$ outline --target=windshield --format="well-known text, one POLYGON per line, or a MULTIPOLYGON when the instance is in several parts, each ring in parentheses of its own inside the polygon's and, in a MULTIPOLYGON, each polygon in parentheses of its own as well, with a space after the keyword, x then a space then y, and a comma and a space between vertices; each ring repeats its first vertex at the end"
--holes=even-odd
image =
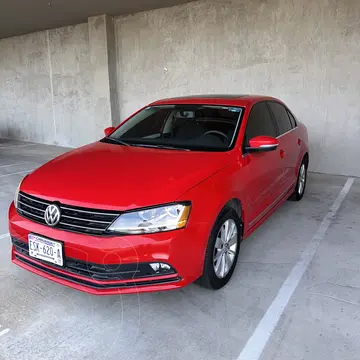
POLYGON ((236 140, 236 136, 240 121, 243 108, 235 107, 204 105, 165 105, 163 106, 152 106, 145 109, 132 117, 104 140, 122 145, 144 146, 175 149, 213 151, 222 151, 230 149, 236 140))

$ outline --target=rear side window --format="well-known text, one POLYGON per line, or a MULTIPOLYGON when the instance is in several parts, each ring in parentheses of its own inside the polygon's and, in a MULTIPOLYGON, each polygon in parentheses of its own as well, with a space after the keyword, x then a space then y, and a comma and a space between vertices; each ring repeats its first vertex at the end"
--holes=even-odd
POLYGON ((264 102, 256 104, 253 106, 249 116, 245 134, 244 145, 247 146, 249 145, 249 140, 256 136, 262 136, 260 135, 266 136, 277 137, 277 130, 276 125, 273 120, 267 106, 264 102))
POLYGON ((291 122, 293 128, 295 128, 297 125, 296 121, 294 117, 288 109, 287 112, 291 122))
POLYGON ((279 130, 280 135, 281 135, 291 130, 293 127, 290 121, 287 110, 286 109, 282 104, 275 102, 268 102, 269 105, 275 117, 279 130))

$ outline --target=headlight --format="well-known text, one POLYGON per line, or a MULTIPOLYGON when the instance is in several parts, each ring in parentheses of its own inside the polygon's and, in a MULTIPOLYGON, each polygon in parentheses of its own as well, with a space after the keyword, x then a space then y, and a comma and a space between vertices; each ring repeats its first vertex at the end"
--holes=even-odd
POLYGON ((28 173, 21 181, 18 186, 15 192, 14 201, 14 205, 17 210, 18 207, 18 201, 19 193, 21 186, 21 185, 24 181, 29 175, 28 173))
POLYGON ((118 217, 108 229, 110 231, 127 234, 132 234, 153 233, 166 231, 184 228, 186 225, 189 217, 191 206, 190 204, 178 203, 179 204, 174 204, 131 212, 128 212, 118 217))
POLYGON ((17 210, 18 206, 18 200, 20 188, 22 182, 21 181, 17 188, 15 192, 14 201, 14 205, 17 210))

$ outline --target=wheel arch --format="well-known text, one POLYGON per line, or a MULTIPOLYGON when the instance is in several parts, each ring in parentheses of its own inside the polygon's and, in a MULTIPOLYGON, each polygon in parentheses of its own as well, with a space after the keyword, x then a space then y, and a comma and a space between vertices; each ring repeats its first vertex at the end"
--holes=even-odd
POLYGON ((233 198, 227 202, 224 207, 225 208, 231 208, 235 210, 241 220, 243 220, 243 211, 242 202, 237 198, 233 198))
POLYGON ((305 162, 307 169, 309 165, 309 154, 310 153, 306 152, 303 157, 303 161, 305 162))
POLYGON ((211 247, 207 244, 204 250, 204 254, 202 264, 203 271, 201 276, 195 282, 205 287, 217 289, 225 285, 230 279, 232 273, 236 265, 237 258, 239 255, 239 249, 237 249, 237 253, 236 257, 235 262, 232 266, 230 276, 223 285, 217 287, 211 284, 212 280, 208 278, 211 276, 211 272, 208 268, 209 260, 209 254, 213 254, 213 247, 214 241, 216 242, 216 235, 222 225, 222 222, 226 216, 230 215, 234 220, 240 228, 239 246, 243 236, 244 231, 243 218, 243 209, 241 201, 235 197, 225 203, 222 207, 217 216, 213 226, 211 230, 211 234, 209 239, 212 243, 211 247))
POLYGON ((302 154, 300 152, 298 159, 298 163, 296 164, 295 171, 296 171, 295 174, 296 178, 298 175, 298 173, 300 169, 302 162, 305 161, 306 167, 308 170, 309 162, 309 153, 310 152, 306 151, 302 154))
POLYGON ((241 223, 242 223, 242 231, 244 234, 244 224, 245 218, 244 209, 241 200, 237 198, 233 198, 227 202, 223 208, 222 212, 223 211, 226 209, 234 209, 237 214, 241 223))

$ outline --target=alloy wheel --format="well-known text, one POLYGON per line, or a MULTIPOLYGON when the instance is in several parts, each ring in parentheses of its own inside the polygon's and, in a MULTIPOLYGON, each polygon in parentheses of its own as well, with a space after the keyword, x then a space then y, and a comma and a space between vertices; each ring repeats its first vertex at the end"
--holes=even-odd
POLYGON ((238 232, 236 224, 233 219, 227 219, 223 224, 218 232, 215 244, 213 256, 213 264, 215 273, 218 278, 222 279, 228 274, 232 267, 235 259, 238 245, 238 232))
POLYGON ((305 188, 306 176, 306 168, 305 164, 302 164, 300 170, 299 175, 298 192, 299 195, 303 195, 302 194, 305 188))

